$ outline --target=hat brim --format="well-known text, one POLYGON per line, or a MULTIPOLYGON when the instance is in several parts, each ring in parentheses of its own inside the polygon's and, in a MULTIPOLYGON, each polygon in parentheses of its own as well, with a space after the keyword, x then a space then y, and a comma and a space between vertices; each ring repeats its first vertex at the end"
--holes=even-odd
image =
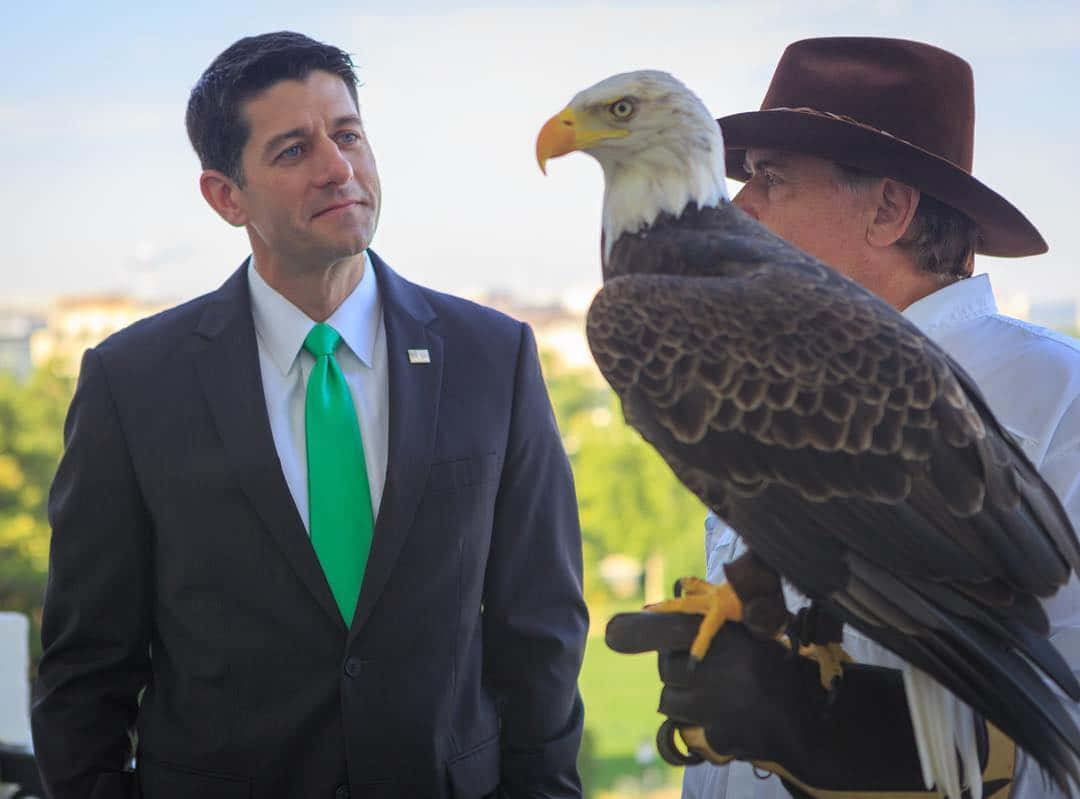
POLYGON ((975 222, 978 230, 976 253, 1002 257, 1016 257, 1045 253, 1049 247, 1032 223, 1013 205, 958 166, 912 144, 879 131, 834 117, 788 109, 777 109, 735 114, 718 119, 725 143, 727 176, 745 182, 750 176, 745 170, 745 152, 747 148, 766 148, 818 156, 906 183, 963 213, 975 222))

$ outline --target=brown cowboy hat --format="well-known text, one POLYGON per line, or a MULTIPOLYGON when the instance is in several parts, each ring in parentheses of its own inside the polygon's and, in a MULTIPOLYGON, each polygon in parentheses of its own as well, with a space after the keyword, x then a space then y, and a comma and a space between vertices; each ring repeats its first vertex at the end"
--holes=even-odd
POLYGON ((974 99, 972 70, 967 62, 941 49, 914 41, 861 37, 813 38, 793 43, 784 51, 759 111, 729 115, 718 120, 725 140, 728 177, 745 182, 750 177, 744 167, 745 150, 750 147, 782 150, 821 157, 904 182, 969 216, 978 226, 976 252, 997 256, 1022 256, 1046 252, 1048 248, 1040 233, 1013 205, 971 175, 974 132, 974 99))

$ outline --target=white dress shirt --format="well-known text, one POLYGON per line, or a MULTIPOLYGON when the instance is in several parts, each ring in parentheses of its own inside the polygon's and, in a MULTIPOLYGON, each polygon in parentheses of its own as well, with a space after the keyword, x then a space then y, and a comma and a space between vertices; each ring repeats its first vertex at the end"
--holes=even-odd
MULTIPOLYGON (((305 338, 316 323, 295 305, 267 284, 257 271, 251 258, 248 269, 252 311, 257 340, 262 383, 274 442, 287 484, 303 523, 310 534, 305 424, 306 385, 316 359, 302 347, 305 338)), ((388 454, 388 428, 389 396, 386 337, 381 302, 371 259, 365 254, 364 273, 358 285, 326 321, 342 336, 334 355, 350 390, 362 437, 373 515, 377 518, 386 477, 388 454)))
MULTIPOLYGON (((948 285, 908 307, 903 314, 948 353, 965 369, 977 384, 997 419, 1017 440, 1042 475, 1060 497, 1075 528, 1080 529, 1080 345, 1073 339, 998 313, 988 276, 983 274, 948 285)), ((759 778, 745 761, 721 767, 706 763, 686 769, 683 784, 683 799, 789 799, 778 777, 759 778)), ((1080 583, 1074 573, 1069 583, 1043 604, 1050 619, 1052 639, 1074 671, 1080 677, 1080 583)), ((730 527, 710 513, 705 522, 707 580, 723 582, 723 565, 742 554, 746 547, 730 527)), ((1011 799, 1046 799, 1063 795, 1047 786, 1034 761, 1019 751, 1011 799)), ((845 646, 857 660, 868 663, 893 666, 893 656, 854 631, 845 631, 845 646)), ((788 607, 799 607, 805 600, 785 585, 788 607)), ((1080 708, 1072 707, 1073 716, 1080 725, 1080 708)))

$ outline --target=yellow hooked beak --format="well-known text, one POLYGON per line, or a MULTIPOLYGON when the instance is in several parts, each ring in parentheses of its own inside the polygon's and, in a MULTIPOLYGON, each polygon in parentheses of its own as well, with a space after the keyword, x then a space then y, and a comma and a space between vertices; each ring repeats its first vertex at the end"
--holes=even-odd
POLYGON ((558 157, 576 150, 583 150, 600 141, 615 138, 621 138, 629 135, 629 131, 624 129, 598 128, 590 128, 582 124, 572 108, 568 107, 544 123, 539 133, 536 145, 536 157, 541 170, 546 175, 545 164, 551 158, 558 157))

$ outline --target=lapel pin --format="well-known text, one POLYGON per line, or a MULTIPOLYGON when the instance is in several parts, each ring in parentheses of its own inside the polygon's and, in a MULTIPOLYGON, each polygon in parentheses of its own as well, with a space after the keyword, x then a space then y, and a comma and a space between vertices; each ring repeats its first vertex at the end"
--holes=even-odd
POLYGON ((428 349, 409 349, 408 354, 409 362, 412 364, 423 364, 430 363, 430 355, 428 349))

